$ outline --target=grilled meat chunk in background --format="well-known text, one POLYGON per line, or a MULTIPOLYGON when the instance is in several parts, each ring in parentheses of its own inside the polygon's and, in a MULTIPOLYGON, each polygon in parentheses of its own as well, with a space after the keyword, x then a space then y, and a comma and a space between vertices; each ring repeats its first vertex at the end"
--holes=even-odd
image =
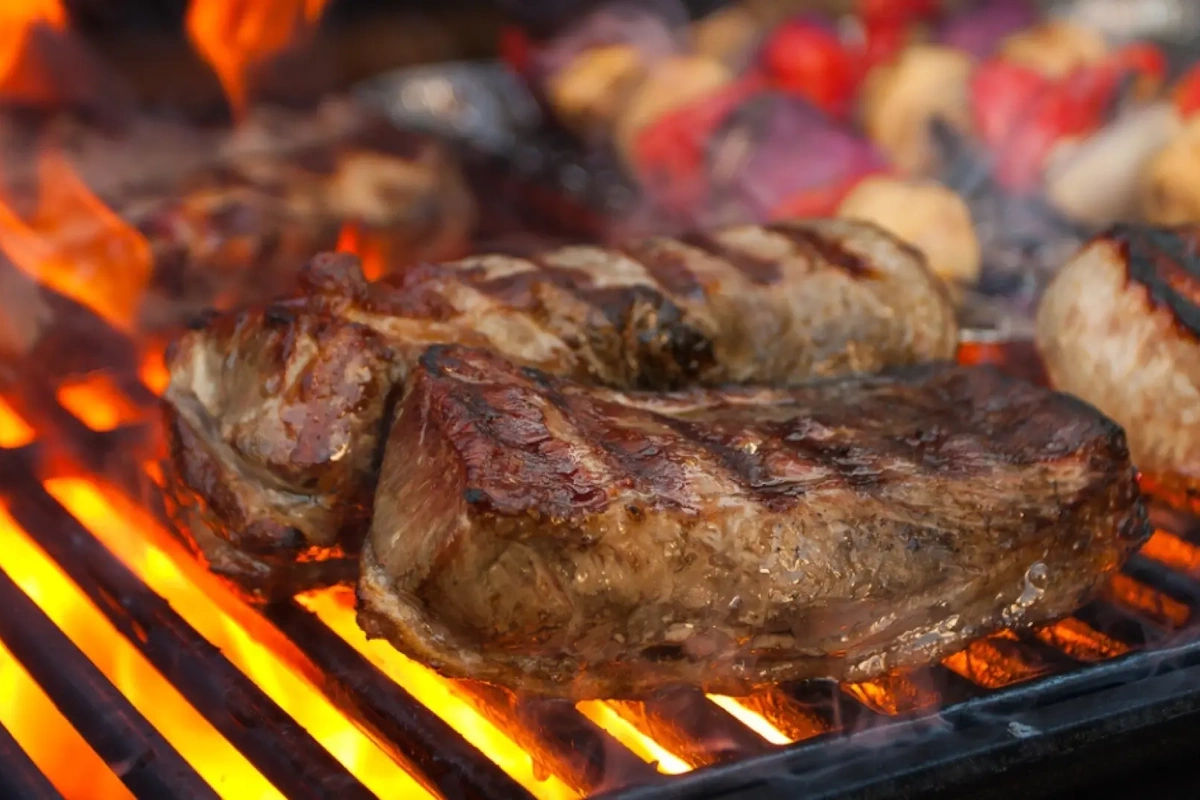
MULTIPOLYGON (((301 266, 316 254, 333 249, 348 222, 380 246, 386 267, 459 257, 467 252, 478 213, 460 164, 448 147, 429 136, 400 130, 386 119, 353 103, 331 99, 314 110, 257 108, 234 131, 203 129, 146 115, 135 120, 115 138, 92 125, 73 122, 22 125, 0 118, 0 140, 11 157, 0 165, 0 184, 8 196, 33 204, 56 174, 46 172, 44 153, 55 153, 63 169, 76 176, 116 215, 146 238, 151 262, 151 279, 139 304, 139 329, 175 328, 193 314, 215 306, 227 308, 269 300, 290 289, 301 266)), ((70 226, 54 232, 56 247, 98 250, 113 233, 111 220, 98 215, 73 219, 70 226)))
POLYGON ((590 384, 653 390, 728 383, 791 384, 814 377, 879 370, 888 366, 952 358, 958 341, 954 310, 943 285, 926 267, 921 255, 868 222, 818 220, 759 227, 738 227, 684 241, 659 238, 629 245, 620 252, 583 246, 565 248, 533 260, 484 255, 449 264, 427 265, 368 284, 353 256, 318 257, 303 274, 296 297, 242 313, 218 315, 177 341, 167 356, 172 379, 165 394, 170 454, 168 481, 178 528, 217 570, 257 596, 275 596, 347 579, 367 524, 389 410, 411 364, 432 343, 461 343, 489 348, 523 365, 590 384))
POLYGON ((1120 225, 1092 241, 1064 266, 1041 300, 1037 318, 1037 343, 1052 385, 1091 402, 1126 429, 1134 461, 1143 474, 1167 494, 1200 508, 1200 226, 1172 228, 1120 225))
POLYGON ((1094 409, 1073 398, 1005 376, 992 368, 925 364, 872 377, 843 378, 792 389, 744 388, 694 389, 673 393, 627 393, 584 385, 504 360, 493 352, 452 345, 433 347, 419 359, 387 442, 358 590, 362 628, 447 675, 484 680, 525 692, 582 699, 633 695, 677 683, 737 694, 762 684, 816 677, 859 681, 898 667, 929 663, 998 628, 1020 627, 1071 613, 1148 535, 1144 508, 1121 429, 1094 409))

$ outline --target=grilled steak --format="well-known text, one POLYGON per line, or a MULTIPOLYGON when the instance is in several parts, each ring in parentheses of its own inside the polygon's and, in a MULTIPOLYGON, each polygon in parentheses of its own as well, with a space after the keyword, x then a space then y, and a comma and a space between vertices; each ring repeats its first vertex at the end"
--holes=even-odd
POLYGON ((568 247, 532 260, 492 255, 421 267, 368 285, 353 256, 317 258, 304 273, 295 298, 242 313, 215 316, 181 338, 168 356, 172 380, 166 393, 171 459, 169 482, 179 528, 218 571, 263 597, 346 579, 366 526, 387 414, 410 365, 430 343, 462 343, 489 348, 522 364, 598 386, 663 390, 694 384, 793 383, 816 376, 876 371, 886 366, 950 358, 958 338, 952 305, 917 253, 868 223, 829 220, 732 229, 685 241, 655 239, 628 246, 622 253, 590 247, 568 247))
POLYGON ((333 142, 322 142, 283 153, 259 154, 199 172, 165 199, 159 195, 123 206, 122 214, 148 239, 154 266, 150 298, 142 304, 144 326, 177 326, 182 319, 216 303, 224 307, 267 301, 292 287, 297 269, 315 254, 333 249, 348 223, 385 247, 387 264, 401 265, 463 255, 475 217, 473 201, 456 164, 438 144, 398 133, 388 137, 366 125, 333 142))
POLYGON ((1052 385, 1091 402, 1127 429, 1133 459, 1151 485, 1172 499, 1200 508, 1200 226, 1168 229, 1123 224, 1091 242, 1063 268, 1042 298, 1037 317, 1037 343, 1052 385))
POLYGON ((632 696, 673 682, 738 694, 762 684, 820 676, 859 681, 900 666, 928 663, 999 627, 1020 627, 1070 613, 1147 537, 1145 513, 1121 429, 1091 407, 1070 397, 1005 376, 992 368, 928 364, 881 376, 838 379, 793 389, 732 388, 632 394, 589 386, 510 363, 489 351, 452 345, 433 347, 419 359, 387 442, 358 589, 361 627, 447 675, 489 681, 526 692, 582 698, 632 696))

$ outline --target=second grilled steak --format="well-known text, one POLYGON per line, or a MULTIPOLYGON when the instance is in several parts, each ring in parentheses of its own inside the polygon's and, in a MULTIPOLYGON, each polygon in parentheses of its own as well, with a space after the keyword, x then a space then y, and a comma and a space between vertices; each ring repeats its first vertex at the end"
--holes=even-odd
POLYGON ((422 356, 387 443, 359 585, 360 625, 444 674, 493 682, 524 692, 581 698, 629 696, 677 683, 738 695, 763 684, 814 677, 861 680, 901 666, 929 663, 998 628, 1025 626, 1071 613, 1143 541, 1149 531, 1122 430, 1082 401, 1002 375, 989 367, 923 366, 888 375, 823 382, 796 389, 699 389, 667 394, 622 393, 555 378, 478 349, 439 345, 422 356))
POLYGON ((430 344, 454 342, 486 347, 516 362, 593 385, 660 390, 727 383, 790 384, 813 378, 953 357, 957 338, 954 310, 943 287, 917 253, 869 223, 818 219, 763 228, 746 226, 684 241, 655 238, 618 251, 572 246, 532 260, 492 255, 424 267, 368 285, 353 257, 331 255, 313 261, 295 297, 264 308, 214 317, 181 338, 168 356, 171 380, 166 396, 171 458, 168 481, 178 527, 218 571, 261 597, 288 593, 348 578, 367 519, 390 405, 415 359, 430 344))
POLYGON ((1119 225, 1092 240, 1062 268, 1042 299, 1037 316, 1037 344, 1052 385, 1094 404, 1126 428, 1133 456, 1146 481, 1170 501, 1200 509, 1200 226, 1161 229, 1138 225, 1119 225))

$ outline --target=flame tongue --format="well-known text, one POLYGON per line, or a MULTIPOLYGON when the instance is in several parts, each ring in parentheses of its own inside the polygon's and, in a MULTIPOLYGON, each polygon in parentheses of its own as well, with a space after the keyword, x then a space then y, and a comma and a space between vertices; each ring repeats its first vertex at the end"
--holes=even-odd
POLYGON ((41 155, 38 167, 39 199, 37 210, 30 219, 25 219, 4 202, 0 202, 0 248, 18 268, 55 290, 91 308, 121 330, 131 331, 144 288, 150 277, 152 258, 148 243, 142 235, 130 227, 89 190, 63 155, 55 151, 46 151, 41 155))
POLYGON ((328 0, 192 0, 186 22, 188 33, 196 47, 213 68, 224 89, 235 117, 243 118, 249 99, 247 87, 248 72, 283 50, 299 34, 308 31, 317 23, 328 0))
POLYGON ((67 27, 67 16, 60 0, 4 0, 0 5, 0 95, 23 100, 40 98, 53 94, 49 79, 38 59, 30 56, 30 46, 35 32, 41 27, 61 31, 67 27))

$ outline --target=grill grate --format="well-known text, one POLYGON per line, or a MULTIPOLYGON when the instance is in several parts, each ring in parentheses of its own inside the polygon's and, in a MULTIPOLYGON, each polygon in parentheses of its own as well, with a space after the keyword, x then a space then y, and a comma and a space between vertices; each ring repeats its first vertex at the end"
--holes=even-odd
MULTIPOLYGON (((1102 596, 1067 622, 1027 635, 992 636, 932 669, 853 686, 819 681, 779 688, 736 704, 690 692, 671 692, 639 702, 569 703, 524 700, 492 687, 444 682, 394 653, 362 649, 332 593, 253 610, 240 604, 185 558, 181 573, 249 634, 263 643, 426 789, 446 798, 617 797, 859 797, 908 796, 978 785, 980 778, 1084 748, 1126 740, 1153 724, 1165 726, 1200 713, 1200 646, 1190 627, 1200 596, 1200 531, 1194 522, 1173 515, 1102 596), (506 756, 474 727, 491 724, 517 758, 506 756), (440 690, 466 710, 460 713, 435 699, 440 690)), ((147 483, 143 454, 153 441, 155 394, 137 379, 137 357, 103 373, 141 418, 96 431, 61 404, 56 388, 64 379, 29 365, 62 363, 45 353, 12 372, 22 377, 1 394, 34 431, 33 441, 0 449, 0 503, 13 525, 44 553, 130 645, 269 783, 287 798, 368 797, 391 791, 364 780, 360 765, 332 750, 197 626, 170 593, 151 586, 52 484, 54 480, 90 481, 131 502, 147 483)), ((19 577, 0 572, 0 640, 134 797, 244 797, 237 785, 215 785, 121 693, 131 687, 101 672, 33 600, 19 577)), ((59 796, 9 732, 0 728, 0 794, 7 798, 59 796)), ((132 351, 132 345, 111 328, 96 352, 132 351)), ((133 517, 118 522, 129 542, 149 537, 133 517)), ((141 507, 149 520, 160 514, 151 497, 141 507)), ((71 364, 85 370, 98 366, 77 354, 71 364)), ((392 796, 411 796, 402 786, 392 796)))

